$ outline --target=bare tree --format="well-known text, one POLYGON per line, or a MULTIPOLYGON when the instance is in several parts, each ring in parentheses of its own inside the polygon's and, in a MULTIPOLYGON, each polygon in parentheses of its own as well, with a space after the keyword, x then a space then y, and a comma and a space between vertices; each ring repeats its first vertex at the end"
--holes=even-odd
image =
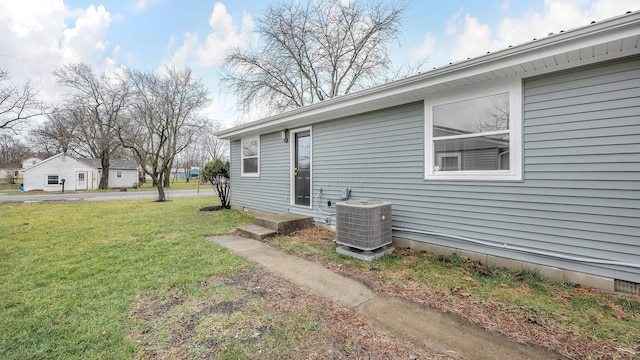
MULTIPOLYGON (((184 169, 187 183, 190 181, 190 171, 191 167, 199 167, 201 171, 201 176, 205 165, 210 162, 216 160, 221 160, 228 161, 229 157, 228 141, 217 138, 214 134, 222 130, 222 125, 218 122, 206 121, 203 126, 201 131, 198 131, 190 145, 176 158, 176 169, 184 169)), ((178 174, 175 174, 174 181, 178 174)))
POLYGON ((499 94, 493 96, 487 97, 486 107, 483 113, 479 115, 474 122, 472 131, 477 132, 491 132, 509 130, 509 120, 510 116, 509 109, 509 98, 507 94, 499 94))
POLYGON ((402 2, 393 4, 382 0, 371 1, 359 0, 332 0, 328 1, 308 0, 309 1, 282 2, 269 6, 261 19, 257 20, 257 31, 263 43, 262 48, 246 50, 236 49, 225 58, 222 84, 238 97, 240 109, 248 109, 254 104, 276 112, 303 106, 374 85, 385 80, 391 65, 388 43, 398 38, 402 16, 408 7, 402 2))
POLYGON ((161 76, 154 73, 130 72, 129 79, 133 89, 132 110, 129 123, 120 122, 118 134, 121 142, 124 147, 132 150, 145 173, 151 177, 158 190, 158 201, 165 201, 164 181, 168 176, 175 159, 193 140, 196 134, 202 127, 203 122, 200 112, 208 102, 208 91, 201 80, 194 77, 190 69, 179 70, 170 68, 166 70, 165 75, 161 76))
POLYGON ((78 150, 101 160, 102 171, 100 179, 99 188, 104 189, 108 188, 108 183, 110 164, 112 157, 121 146, 115 131, 116 125, 122 118, 125 113, 129 94, 128 82, 121 76, 108 76, 104 73, 96 73, 88 64, 80 63, 65 66, 56 70, 54 74, 59 84, 67 86, 72 90, 67 96, 66 107, 70 110, 69 114, 72 118, 76 128, 78 140, 78 150))
POLYGON ((223 130, 221 123, 215 122, 211 122, 206 125, 206 129, 200 135, 198 139, 198 144, 202 153, 202 164, 216 159, 229 160, 229 142, 221 139, 215 136, 216 133, 223 130))
POLYGON ((24 160, 35 155, 35 153, 17 137, 7 133, 0 133, 0 163, 20 163, 24 160))
MULTIPOLYGON (((42 101, 37 100, 38 92, 28 83, 21 88, 15 85, 9 84, 0 88, 0 130, 9 130, 16 134, 20 130, 23 123, 34 117, 45 114, 47 108, 42 101)), ((9 80, 9 73, 4 69, 0 67, 0 84, 9 80)))
POLYGON ((47 116, 47 120, 30 131, 29 135, 29 139, 31 143, 38 152, 44 153, 50 156, 60 153, 74 153, 79 154, 79 145, 78 127, 83 125, 77 123, 77 118, 74 114, 72 109, 55 108, 47 116))

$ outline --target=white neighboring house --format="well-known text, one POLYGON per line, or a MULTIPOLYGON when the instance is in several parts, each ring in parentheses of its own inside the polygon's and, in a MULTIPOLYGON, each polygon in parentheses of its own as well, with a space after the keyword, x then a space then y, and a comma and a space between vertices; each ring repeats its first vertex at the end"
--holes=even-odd
MULTIPOLYGON (((138 176, 139 172, 138 166, 135 160, 111 160, 109 168, 110 168, 108 184, 110 188, 124 188, 137 187, 139 178, 138 176)), ((102 169, 101 160, 97 158, 78 158, 78 160, 96 169, 101 173, 102 169)))
MULTIPOLYGON (((100 159, 87 159, 77 158, 61 153, 44 160, 28 167, 23 170, 24 182, 24 191, 34 190, 57 191, 62 190, 62 180, 65 179, 65 191, 93 190, 98 188, 101 171, 100 159)), ((137 182, 138 170, 136 162, 132 160, 112 160, 110 170, 109 187, 133 187, 137 182)))
POLYGON ((21 165, 14 163, 5 163, 0 165, 0 181, 5 181, 5 180, 14 182, 17 180, 22 178, 21 169, 21 165))

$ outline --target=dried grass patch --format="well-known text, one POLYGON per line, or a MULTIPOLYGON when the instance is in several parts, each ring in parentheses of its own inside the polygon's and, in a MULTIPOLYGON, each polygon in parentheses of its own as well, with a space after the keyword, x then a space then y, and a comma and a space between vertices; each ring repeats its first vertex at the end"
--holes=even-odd
POLYGON ((434 354, 404 339, 380 330, 352 310, 329 300, 314 295, 262 269, 254 267, 240 271, 234 274, 211 279, 203 296, 195 297, 181 291, 142 296, 131 315, 136 325, 130 335, 139 349, 138 358, 150 359, 155 358, 190 359, 195 358, 338 359, 449 359, 446 355, 434 354))

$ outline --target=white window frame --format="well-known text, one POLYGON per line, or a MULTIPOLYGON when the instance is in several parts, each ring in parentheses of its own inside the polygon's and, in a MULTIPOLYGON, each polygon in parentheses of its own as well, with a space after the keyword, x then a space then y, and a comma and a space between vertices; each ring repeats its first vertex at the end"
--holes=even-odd
POLYGON ((260 150, 261 145, 260 140, 260 135, 241 139, 241 145, 240 149, 241 159, 241 177, 260 177, 260 161, 261 163, 260 150), (245 157, 244 152, 244 141, 249 142, 257 140, 257 156, 245 157), (244 158, 257 158, 257 172, 245 172, 244 165, 244 158))
POLYGON ((116 173, 116 178, 120 179, 123 178, 123 171, 121 170, 117 170, 116 173))
POLYGON ((506 84, 502 83, 497 85, 480 87, 466 91, 462 91, 437 97, 426 99, 424 103, 425 109, 425 180, 472 181, 522 181, 522 153, 523 149, 522 138, 522 82, 519 78, 517 83, 511 82, 506 84), (435 156, 433 152, 433 108, 436 106, 499 94, 502 93, 509 93, 509 170, 439 171, 435 171, 435 156))

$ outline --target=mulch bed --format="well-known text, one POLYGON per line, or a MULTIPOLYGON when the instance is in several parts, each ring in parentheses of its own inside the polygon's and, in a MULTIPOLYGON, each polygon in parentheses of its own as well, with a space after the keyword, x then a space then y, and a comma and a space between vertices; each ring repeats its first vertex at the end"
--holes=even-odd
POLYGON ((217 211, 227 209, 231 208, 230 207, 216 206, 208 206, 206 207, 200 208, 199 211, 204 212, 217 211))

